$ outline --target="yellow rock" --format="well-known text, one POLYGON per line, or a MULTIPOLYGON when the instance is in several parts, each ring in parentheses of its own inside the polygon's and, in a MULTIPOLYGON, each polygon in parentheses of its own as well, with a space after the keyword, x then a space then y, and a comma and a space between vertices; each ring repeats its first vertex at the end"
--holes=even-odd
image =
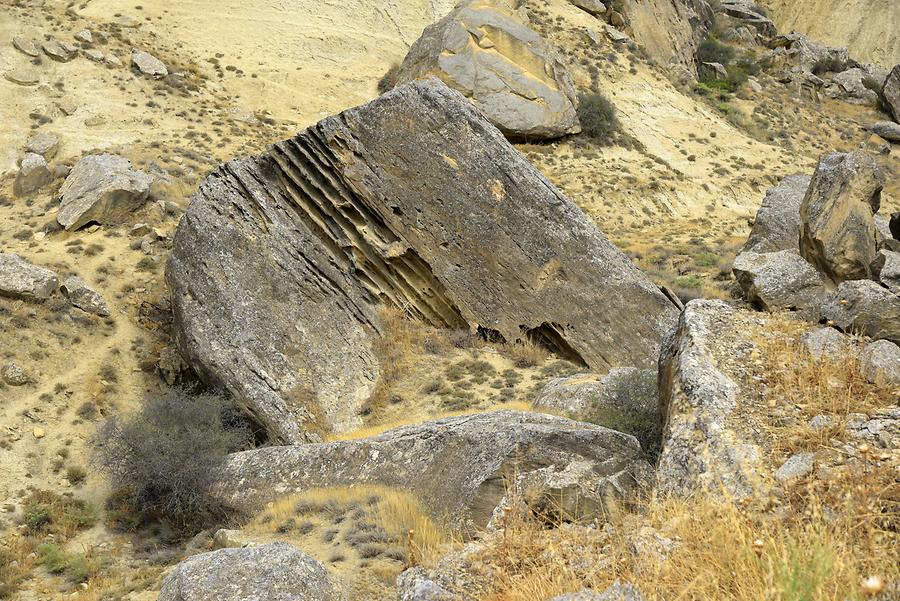
POLYGON ((45 435, 45 431, 43 428, 39 427, 35 427, 33 430, 33 434, 35 438, 39 439, 44 437, 45 435))

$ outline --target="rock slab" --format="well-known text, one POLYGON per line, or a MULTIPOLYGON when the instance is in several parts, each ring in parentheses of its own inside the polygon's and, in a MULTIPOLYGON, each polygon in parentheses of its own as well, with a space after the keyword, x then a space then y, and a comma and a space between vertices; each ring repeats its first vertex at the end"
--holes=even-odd
POLYGON ((59 287, 59 281, 57 275, 52 271, 30 264, 17 254, 9 253, 0 253, 0 295, 9 297, 41 300, 51 297, 59 287))
POLYGON ((148 197, 154 178, 146 173, 132 169, 130 161, 120 156, 108 154, 88 156, 77 162, 60 189, 60 207, 56 220, 67 230, 78 229, 92 222, 103 224, 120 222, 144 204, 148 197))
POLYGON ((804 175, 793 175, 785 177, 776 187, 768 190, 756 215, 751 233, 743 249, 744 252, 765 253, 799 249, 800 221, 800 207, 810 186, 811 177, 804 175))
POLYGON ((179 224, 167 270, 177 343, 185 359, 208 381, 227 389, 256 415, 276 441, 308 441, 308 414, 319 411, 330 428, 348 429, 358 425, 357 409, 368 396, 380 368, 370 346, 381 327, 376 313, 384 305, 403 308, 409 316, 435 326, 476 329, 509 342, 528 338, 590 368, 605 371, 619 364, 649 368, 658 352, 660 338, 676 321, 678 308, 565 197, 509 144, 500 132, 461 95, 434 78, 399 87, 372 102, 330 118, 269 149, 265 156, 226 163, 205 181, 179 224))

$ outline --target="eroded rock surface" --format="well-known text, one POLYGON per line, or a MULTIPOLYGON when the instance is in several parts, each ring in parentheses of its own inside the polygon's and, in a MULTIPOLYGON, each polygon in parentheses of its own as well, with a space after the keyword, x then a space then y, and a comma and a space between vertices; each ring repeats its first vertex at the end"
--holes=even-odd
POLYGON ((397 82, 406 83, 427 76, 436 76, 468 98, 505 134, 518 138, 551 138, 579 132, 580 128, 575 109, 576 97, 574 86, 560 57, 530 26, 526 15, 504 0, 465 0, 450 14, 427 28, 411 48, 400 68, 397 82))
POLYGON ((0 295, 10 297, 42 300, 50 297, 59 288, 59 281, 57 275, 50 270, 33 265, 15 253, 0 253, 0 295))
POLYGON ((800 207, 810 185, 811 177, 804 175, 792 175, 786 177, 775 187, 768 190, 756 215, 751 233, 743 249, 744 253, 748 251, 759 253, 777 252, 784 250, 797 250, 799 246, 800 222, 800 207))
POLYGON ((772 311, 785 309, 800 310, 818 308, 826 295, 825 280, 810 263, 793 250, 765 253, 743 252, 734 260, 733 271, 747 301, 763 310, 772 311))
POLYGON ((165 578, 157 601, 337 601, 338 597, 335 593, 326 570, 321 564, 286 543, 278 542, 258 547, 224 549, 193 556, 183 561, 165 578))
POLYGON ((275 439, 290 442, 309 440, 304 424, 318 408, 330 428, 350 429, 359 423, 357 408, 368 395, 379 370, 370 346, 380 327, 376 310, 384 304, 404 308, 411 316, 433 325, 486 330, 508 341, 529 338, 600 372, 617 365, 651 366, 661 338, 677 319, 677 307, 593 226, 583 213, 527 162, 465 98, 433 78, 400 87, 369 104, 332 117, 271 148, 265 156, 231 162, 219 168, 202 185, 179 226, 167 272, 173 300, 176 338, 183 355, 206 380, 226 388, 252 411, 275 439))
POLYGON ((121 156, 106 154, 88 156, 77 162, 60 189, 61 200, 57 221, 68 230, 78 229, 92 222, 104 224, 122 221, 134 211, 142 206, 148 197, 154 178, 144 172, 133 170, 130 161, 121 156))
POLYGON ((823 303, 821 310, 822 316, 834 325, 844 331, 868 336, 875 339, 886 339, 900 345, 900 296, 874 282, 867 280, 843 282, 823 303))
MULTIPOLYGON (((400 488, 420 498, 427 507, 432 507, 458 518, 470 518, 476 526, 484 526, 503 497, 511 478, 539 472, 546 483, 554 480, 549 476, 578 472, 579 505, 587 514, 602 510, 609 495, 628 500, 651 481, 651 469, 634 437, 605 428, 548 415, 514 411, 502 411, 439 419, 391 430, 373 438, 326 443, 264 448, 231 455, 219 473, 214 491, 227 503, 241 509, 255 509, 280 496, 314 488, 374 484, 400 488)), ((530 498, 535 504, 547 499, 558 500, 566 491, 553 489, 551 484, 538 495, 532 489, 530 498)))

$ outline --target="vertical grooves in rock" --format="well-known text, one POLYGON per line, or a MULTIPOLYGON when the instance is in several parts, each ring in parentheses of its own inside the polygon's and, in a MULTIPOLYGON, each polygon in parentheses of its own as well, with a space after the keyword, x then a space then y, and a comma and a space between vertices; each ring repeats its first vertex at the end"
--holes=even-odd
POLYGON ((351 270, 373 298, 396 305, 419 319, 440 327, 465 327, 467 323, 456 306, 449 300, 443 286, 434 276, 429 266, 392 231, 381 217, 364 205, 355 193, 334 176, 339 166, 335 165, 329 148, 316 134, 313 129, 270 148, 270 155, 278 169, 285 195, 298 216, 329 250, 335 263, 343 270, 351 270))

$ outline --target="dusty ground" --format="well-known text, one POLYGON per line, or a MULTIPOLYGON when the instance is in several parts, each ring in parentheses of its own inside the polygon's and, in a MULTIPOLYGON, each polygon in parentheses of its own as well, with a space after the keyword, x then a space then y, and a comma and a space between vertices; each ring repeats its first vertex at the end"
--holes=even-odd
MULTIPOLYGON (((375 97, 377 80, 449 1, 444 0, 338 1, 124 0, 6 0, 0 7, 0 246, 65 275, 76 273, 103 294, 112 309, 109 319, 91 317, 58 301, 38 304, 0 299, 0 362, 14 360, 27 370, 33 382, 21 388, 0 385, 0 538, 15 532, 30 488, 70 493, 101 508, 109 490, 89 462, 90 439, 102 418, 134 409, 144 394, 161 386, 156 363, 168 342, 166 293, 162 268, 178 213, 161 209, 158 200, 185 207, 192 191, 214 165, 232 156, 250 153, 329 114, 375 97), (83 154, 100 150, 120 153, 159 177, 150 203, 132 219, 155 227, 163 237, 147 253, 133 248, 128 224, 72 233, 54 231, 55 191, 61 180, 29 198, 12 198, 12 178, 27 137, 37 130, 59 135, 61 148, 51 165, 71 165, 83 154), (110 68, 80 56, 67 63, 26 57, 11 46, 12 36, 72 41, 74 32, 87 28, 94 32, 93 48, 120 58, 126 66, 110 68), (127 67, 131 47, 146 49, 167 62, 174 74, 162 82, 137 76, 127 67), (23 87, 4 77, 12 71, 30 73, 39 83, 23 87), (68 478, 84 467, 87 477, 77 484, 68 478)), ((536 28, 563 49, 577 86, 587 88, 593 82, 615 102, 624 131, 618 145, 603 147, 576 137, 550 144, 522 144, 519 149, 591 216, 600 227, 658 281, 676 287, 684 295, 728 295, 730 263, 767 188, 789 173, 811 172, 820 152, 855 148, 868 139, 861 126, 878 118, 874 110, 830 100, 818 105, 762 75, 763 92, 734 99, 727 111, 674 84, 638 50, 588 42, 584 27, 599 28, 595 20, 562 0, 527 0, 536 28)), ((449 411, 482 410, 505 402, 528 403, 539 384, 573 368, 551 358, 526 366, 495 349, 478 346, 448 350, 411 369, 392 389, 387 401, 367 420, 372 428, 449 411)), ((123 599, 154 599, 160 571, 178 557, 106 529, 101 523, 71 539, 68 548, 108 558, 105 577, 90 582, 88 589, 38 568, 38 577, 25 582, 20 599, 98 598, 101 590, 113 591, 123 599)), ((882 211, 900 210, 897 158, 881 157, 891 176, 882 211)))

